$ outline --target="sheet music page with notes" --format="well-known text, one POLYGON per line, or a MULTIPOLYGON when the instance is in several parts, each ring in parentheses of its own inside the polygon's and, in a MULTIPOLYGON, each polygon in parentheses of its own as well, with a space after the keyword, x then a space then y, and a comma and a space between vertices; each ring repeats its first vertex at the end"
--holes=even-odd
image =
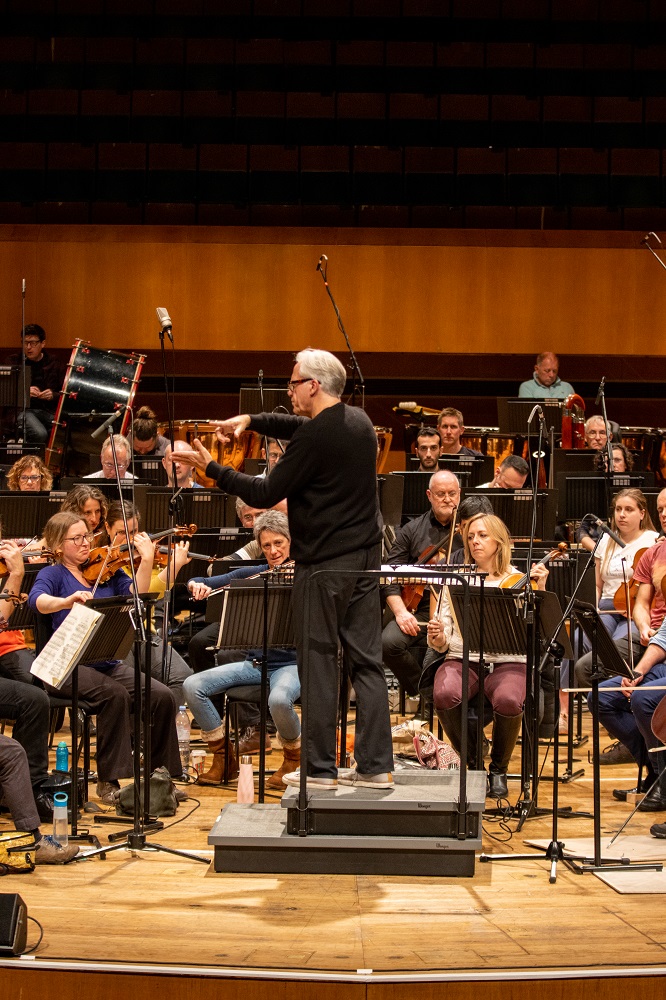
POLYGON ((64 684, 77 663, 102 617, 101 613, 83 604, 76 603, 72 608, 68 616, 52 636, 44 648, 35 659, 31 667, 31 673, 53 687, 58 688, 64 684))

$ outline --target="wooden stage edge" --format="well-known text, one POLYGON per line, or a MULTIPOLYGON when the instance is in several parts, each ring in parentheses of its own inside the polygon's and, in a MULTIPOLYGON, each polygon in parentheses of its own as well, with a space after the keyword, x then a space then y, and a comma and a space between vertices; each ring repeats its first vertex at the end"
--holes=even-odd
POLYGON ((345 1000, 404 1000, 418 995, 419 1000, 476 1000, 481 988, 484 1000, 520 1000, 534 996, 534 987, 543 982, 554 1000, 587 1000, 592 989, 595 1000, 621 1000, 640 990, 641 1000, 659 1000, 663 997, 666 966, 649 969, 595 969, 587 973, 580 969, 552 969, 541 972, 445 973, 434 975, 408 974, 374 975, 368 970, 361 970, 356 974, 288 972, 278 976, 274 970, 249 974, 247 970, 161 966, 132 966, 98 963, 39 962, 39 968, 25 968, 30 963, 24 958, 0 960, 0 990, 4 1000, 22 1000, 37 996, 55 996, 62 1000, 78 997, 85 991, 86 1000, 115 1000, 124 992, 135 1000, 151 1000, 158 995, 161 1000, 245 1000, 249 994, 255 1000, 337 1000, 343 987, 345 1000))
POLYGON ((640 970, 629 968, 603 970, 553 969, 536 972, 516 971, 465 973, 372 975, 367 969, 353 974, 294 972, 280 976, 273 972, 209 969, 189 967, 146 966, 139 969, 118 964, 90 963, 40 962, 38 968, 26 968, 26 958, 0 961, 0 990, 4 1000, 25 1000, 30 996, 56 997, 60 1000, 75 1000, 85 991, 86 1000, 117 1000, 118 995, 128 995, 137 1000, 211 1000, 259 1000, 339 1000, 342 988, 345 1000, 411 1000, 416 994, 420 1000, 476 1000, 481 989, 484 1000, 523 1000, 530 988, 542 986, 554 1000, 586 1000, 592 990, 595 1000, 622 1000, 640 990, 641 1000, 659 1000, 663 999, 666 967, 640 970))

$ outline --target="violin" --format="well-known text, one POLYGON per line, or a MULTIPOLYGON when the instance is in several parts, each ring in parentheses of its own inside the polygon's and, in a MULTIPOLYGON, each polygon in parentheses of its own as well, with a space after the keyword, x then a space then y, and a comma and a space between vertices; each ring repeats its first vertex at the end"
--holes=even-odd
MULTIPOLYGON (((549 552, 538 562, 534 564, 533 568, 540 566, 546 566, 548 562, 563 558, 568 558, 567 554, 568 546, 566 542, 560 542, 557 547, 549 552)), ((513 573, 504 579, 499 585, 499 589, 504 589, 521 590, 525 586, 527 579, 527 574, 513 573)), ((533 590, 538 589, 537 581, 530 581, 533 590)))
MULTIPOLYGON (((91 550, 86 564, 82 568, 83 577, 89 582, 98 585, 106 583, 117 570, 128 566, 132 558, 136 569, 140 563, 141 559, 138 553, 132 552, 130 543, 126 542, 120 545, 101 546, 91 550)), ((197 530, 197 524, 176 527, 172 533, 170 529, 148 535, 151 540, 157 540, 171 533, 180 537, 193 535, 197 530)))
MULTIPOLYGON (((626 617, 628 608, 632 608, 637 594, 639 585, 638 581, 634 580, 633 575, 631 580, 624 581, 617 589, 613 597, 613 604, 615 609, 626 617)), ((647 546, 636 551, 632 566, 632 574, 635 570, 639 562, 643 555, 647 550, 647 546)))
MULTIPOLYGON (((55 562, 55 556, 49 549, 38 549, 36 550, 23 550, 21 553, 24 564, 51 563, 55 562)), ((5 560, 0 557, 0 578, 9 575, 9 570, 5 560)))
MULTIPOLYGON (((412 614, 416 611, 428 585, 428 580, 422 580, 415 583, 409 583, 404 585, 401 589, 401 597, 406 608, 412 614)), ((419 566, 433 565, 440 561, 443 544, 443 538, 439 543, 427 547, 419 556, 414 565, 419 566)), ((450 540, 452 540, 454 525, 451 525, 450 534, 450 540)))

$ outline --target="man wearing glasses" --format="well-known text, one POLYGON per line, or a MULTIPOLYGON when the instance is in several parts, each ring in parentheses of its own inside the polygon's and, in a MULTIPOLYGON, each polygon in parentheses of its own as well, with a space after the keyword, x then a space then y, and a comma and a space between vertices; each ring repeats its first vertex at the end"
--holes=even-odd
MULTIPOLYGON (((357 577, 354 573, 380 569, 381 526, 377 496, 376 473, 377 438, 371 422, 362 409, 341 403, 347 375, 343 366, 330 352, 308 349, 299 352, 288 387, 295 416, 281 414, 239 415, 219 425, 220 434, 240 436, 247 429, 289 442, 284 455, 266 478, 249 477, 214 462, 199 441, 193 451, 179 456, 217 480, 218 486, 257 508, 269 508, 286 497, 295 568, 293 610, 300 681, 307 668, 307 693, 303 739, 306 743, 308 786, 331 788, 338 782, 390 788, 393 763, 387 691, 381 660, 380 605, 377 578, 357 577), (338 692, 338 642, 343 643, 357 700, 355 742, 356 772, 338 775, 336 763, 336 715, 338 692), (303 612, 307 596, 310 615, 303 612)), ((299 785, 299 776, 294 772, 284 777, 285 784, 299 785)))
MULTIPOLYGON (((131 446, 127 438, 121 435, 113 435, 120 478, 129 479, 136 478, 128 471, 131 461, 131 446)), ((85 478, 94 478, 115 479, 116 475, 111 444, 107 437, 101 451, 101 469, 84 477, 85 478)))
MULTIPOLYGON (((46 442, 50 433, 59 395, 63 381, 63 374, 59 362, 44 349, 46 334, 42 327, 37 324, 29 324, 23 330, 23 349, 26 367, 30 370, 31 379, 29 408, 25 414, 25 426, 23 426, 23 414, 19 414, 19 424, 18 431, 26 441, 39 443, 46 442)), ((9 358, 10 365, 22 366, 22 354, 16 354, 9 358)))
MULTIPOLYGON (((418 696, 422 666, 421 662, 427 648, 427 636, 425 626, 430 618, 430 591, 426 586, 420 594, 409 588, 394 583, 383 588, 386 604, 395 617, 384 628, 382 636, 383 661, 411 696, 418 696)), ((440 561, 438 550, 447 550, 455 512, 460 503, 460 485, 456 476, 448 470, 440 470, 431 476, 426 493, 431 506, 425 513, 410 520, 397 531, 395 541, 386 559, 387 564, 394 566, 408 566, 434 557, 434 561, 440 561)), ((460 534, 455 534, 452 545, 453 551, 463 548, 460 534)))

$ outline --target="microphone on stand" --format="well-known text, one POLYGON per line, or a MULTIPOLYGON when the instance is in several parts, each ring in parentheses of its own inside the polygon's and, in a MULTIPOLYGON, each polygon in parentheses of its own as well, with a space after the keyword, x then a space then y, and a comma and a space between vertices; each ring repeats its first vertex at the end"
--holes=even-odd
POLYGON ((317 272, 323 271, 328 262, 328 257, 324 254, 322 254, 319 259, 316 269, 317 272))
POLYGON ((23 298, 25 298, 26 290, 26 280, 24 277, 22 280, 22 294, 23 298))
POLYGON ((156 309, 157 316, 161 326, 160 336, 163 337, 165 332, 173 346, 172 323, 166 308, 158 307, 156 309))
POLYGON ((595 403, 596 406, 599 406, 602 398, 604 394, 605 381, 605 377, 602 378, 597 395, 595 403))
POLYGON ((655 232, 651 231, 645 235, 641 243, 644 244, 648 244, 650 238, 654 238, 661 246, 662 242, 658 236, 655 232))
POLYGON ((90 434, 91 438, 96 439, 104 435, 106 431, 121 415, 127 408, 127 404, 122 404, 117 411, 105 420, 97 429, 90 434))
POLYGON ((618 546, 622 548, 626 547, 626 543, 611 529, 599 518, 595 517, 593 520, 596 525, 601 531, 609 536, 618 546))
POLYGON ((528 418, 528 426, 534 418, 538 413, 540 421, 544 422, 545 419, 542 407, 537 403, 532 410, 528 418))

